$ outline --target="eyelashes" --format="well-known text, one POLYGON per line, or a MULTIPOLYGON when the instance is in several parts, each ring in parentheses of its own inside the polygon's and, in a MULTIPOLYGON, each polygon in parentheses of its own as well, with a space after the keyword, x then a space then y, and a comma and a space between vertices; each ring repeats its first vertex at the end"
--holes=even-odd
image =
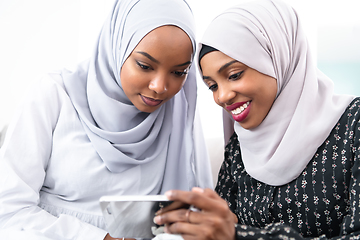
POLYGON ((240 71, 240 72, 233 74, 230 76, 229 75, 229 80, 237 80, 243 75, 244 71, 240 71))
POLYGON ((182 77, 188 74, 188 72, 186 71, 175 71, 173 72, 176 76, 181 77, 182 77))
MULTIPOLYGON (((244 70, 239 72, 238 72, 229 76, 228 79, 230 81, 234 81, 238 80, 243 76, 244 70)), ((218 86, 218 85, 219 84, 215 83, 211 85, 208 85, 208 89, 212 91, 213 92, 217 90, 218 86)))
MULTIPOLYGON (((141 69, 146 71, 151 70, 152 70, 154 69, 150 66, 143 64, 138 61, 136 61, 136 63, 141 69)), ((187 69, 183 71, 174 71, 172 72, 175 76, 180 77, 182 77, 188 74, 188 69, 187 69)))
POLYGON ((145 65, 140 63, 141 62, 136 61, 136 63, 141 69, 146 70, 147 70, 151 69, 150 66, 145 65))
POLYGON ((208 88, 209 90, 213 92, 216 91, 217 88, 217 84, 212 84, 214 85, 210 85, 208 88))

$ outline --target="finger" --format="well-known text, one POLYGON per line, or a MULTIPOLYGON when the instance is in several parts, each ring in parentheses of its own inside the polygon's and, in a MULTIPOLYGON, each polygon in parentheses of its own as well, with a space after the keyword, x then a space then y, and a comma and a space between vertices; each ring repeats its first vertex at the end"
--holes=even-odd
POLYGON ((186 222, 194 224, 200 224, 213 221, 210 219, 218 218, 218 216, 214 214, 209 212, 197 211, 193 211, 189 209, 179 209, 181 210, 177 210, 165 213, 159 215, 154 218, 154 222, 159 225, 172 224, 176 222, 186 222))
POLYGON ((167 212, 177 209, 184 208, 188 208, 189 206, 189 205, 179 201, 174 201, 174 202, 167 206, 161 209, 154 214, 157 215, 167 212))
POLYGON ((213 190, 209 188, 202 189, 202 188, 197 187, 193 187, 191 191, 194 192, 198 192, 196 193, 202 194, 211 198, 214 198, 215 199, 219 197, 219 195, 213 190))
POLYGON ((211 239, 219 239, 216 235, 213 229, 209 226, 195 224, 191 224, 182 222, 178 222, 173 224, 165 226, 165 231, 166 233, 175 234, 181 234, 182 237, 186 240, 190 240, 211 239))
POLYGON ((198 233, 202 231, 202 227, 200 225, 192 224, 185 222, 177 222, 175 223, 166 225, 165 228, 165 232, 167 233, 174 234, 178 234, 190 236, 194 236, 194 238, 197 234, 198 233))
POLYGON ((238 219, 236 214, 232 213, 233 215, 234 223, 238 223, 238 219))
POLYGON ((172 190, 165 193, 165 195, 170 199, 168 200, 176 201, 180 201, 196 207, 202 210, 211 211, 216 211, 221 205, 221 209, 218 211, 223 211, 224 207, 228 209, 228 206, 226 202, 219 196, 213 191, 210 189, 206 189, 202 191, 188 191, 172 190))
POLYGON ((155 216, 154 220, 154 224, 155 223, 159 225, 169 224, 180 221, 185 222, 187 221, 187 209, 177 209, 179 210, 175 210, 164 213, 158 214, 160 215, 155 216))
POLYGON ((195 235, 196 236, 193 235, 183 234, 180 236, 182 236, 184 240, 199 240, 200 238, 199 237, 195 235))
POLYGON ((177 211, 177 215, 171 215, 175 212, 169 212, 157 217, 164 217, 162 219, 165 223, 165 232, 175 234, 181 234, 185 240, 187 237, 188 239, 193 238, 198 240, 201 239, 219 239, 219 236, 228 236, 223 239, 229 239, 234 237, 234 220, 233 215, 228 209, 228 213, 223 216, 219 214, 211 212, 194 212, 187 210, 182 209, 177 211))
POLYGON ((196 236, 185 234, 180 235, 182 236, 184 240, 198 240, 200 239, 196 236))

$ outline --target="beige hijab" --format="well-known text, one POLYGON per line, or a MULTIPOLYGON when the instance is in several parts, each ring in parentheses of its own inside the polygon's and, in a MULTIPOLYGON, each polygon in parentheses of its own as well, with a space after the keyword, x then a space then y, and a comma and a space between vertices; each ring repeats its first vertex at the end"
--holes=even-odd
POLYGON ((348 105, 355 97, 344 95, 334 95, 332 81, 318 70, 314 61, 311 56, 308 43, 297 14, 294 9, 281 1, 275 0, 260 0, 235 6, 229 9, 214 19, 206 31, 201 43, 215 48, 229 56, 264 74, 276 78, 278 88, 277 97, 269 113, 262 123, 254 129, 246 130, 237 123, 234 125, 240 144, 242 158, 247 172, 254 178, 269 185, 278 186, 288 183, 299 176, 319 147, 328 136, 348 105))

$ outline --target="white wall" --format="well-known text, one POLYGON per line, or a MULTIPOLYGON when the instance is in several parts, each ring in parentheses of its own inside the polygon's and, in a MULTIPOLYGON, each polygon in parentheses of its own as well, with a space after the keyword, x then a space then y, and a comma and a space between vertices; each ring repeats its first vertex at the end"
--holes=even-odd
MULTIPOLYGON (((20 102, 23 95, 40 75, 48 71, 65 67, 70 67, 88 57, 103 22, 111 8, 113 0, 25 0, 0 0, 0 107, 0 128, 9 121, 14 111, 15 106, 20 102)), ((198 33, 200 37, 207 24, 217 13, 239 1, 231 0, 188 0, 192 7, 198 24, 198 33)), ((204 98, 200 97, 200 102, 204 109, 213 109, 210 95, 201 82, 200 93, 204 98)), ((205 131, 208 136, 217 136, 220 130, 205 131)), ((203 110, 204 121, 208 122, 209 111, 203 110)), ((212 113, 212 119, 215 115, 219 119, 219 114, 212 113)))
MULTIPOLYGON (((103 22, 111 8, 113 0, 0 0, 0 131, 4 124, 8 123, 23 95, 40 75, 48 71, 65 67, 70 68, 80 61, 88 57, 103 22)), ((318 27, 347 26, 360 40, 359 33, 360 19, 358 13, 359 5, 357 0, 285 0, 295 7, 300 15, 314 53, 314 58, 317 58, 317 41, 318 27)), ((199 104, 205 137, 208 141, 209 148, 216 153, 212 154, 213 159, 221 159, 223 149, 221 119, 221 109, 213 102, 211 93, 200 80, 199 83, 199 104)), ((193 9, 197 24, 197 32, 200 39, 205 28, 212 18, 225 9, 235 4, 246 0, 187 0, 193 9)), ((344 58, 359 58, 360 54, 359 48, 349 47, 348 43, 339 45, 337 40, 332 38, 322 44, 328 44, 322 56, 337 58, 335 54, 340 54, 344 58), (327 49, 333 49, 329 53, 327 49)), ((351 39, 354 35, 350 34, 345 37, 351 39)), ((357 40, 353 45, 359 45, 357 40)))

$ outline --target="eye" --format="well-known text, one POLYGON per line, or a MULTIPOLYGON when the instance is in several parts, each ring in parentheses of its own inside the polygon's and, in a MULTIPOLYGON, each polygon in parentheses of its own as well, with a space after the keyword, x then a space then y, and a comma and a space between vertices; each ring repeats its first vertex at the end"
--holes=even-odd
POLYGON ((229 80, 237 80, 242 76, 244 71, 242 71, 235 74, 232 74, 229 78, 229 80))
POLYGON ((211 84, 213 85, 209 85, 208 88, 210 90, 213 92, 217 90, 218 85, 216 84, 211 84))
POLYGON ((143 64, 137 61, 136 60, 137 65, 142 69, 144 70, 148 70, 152 68, 151 67, 143 64))
POLYGON ((180 77, 184 77, 183 76, 189 73, 186 71, 175 71, 173 72, 176 76, 180 77))

